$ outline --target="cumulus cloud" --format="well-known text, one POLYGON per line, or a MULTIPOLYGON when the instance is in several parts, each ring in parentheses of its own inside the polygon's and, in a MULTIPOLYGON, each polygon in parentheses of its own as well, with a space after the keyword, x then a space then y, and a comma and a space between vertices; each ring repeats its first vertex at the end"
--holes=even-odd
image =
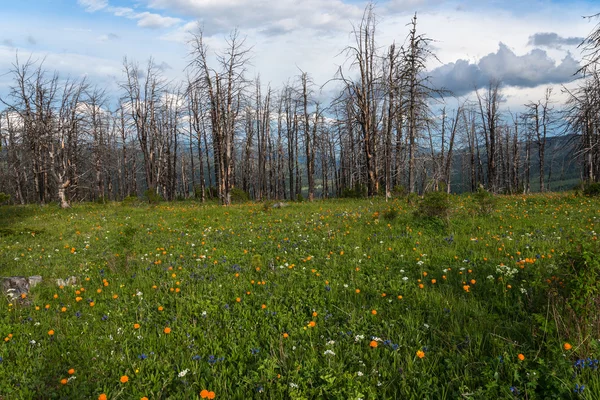
POLYGON ((348 4, 341 0, 282 0, 276 1, 266 0, 146 0, 150 8, 162 10, 172 10, 182 15, 197 19, 203 24, 205 33, 209 35, 228 33, 233 28, 242 26, 246 29, 252 29, 261 30, 270 35, 279 35, 302 29, 311 29, 323 32, 335 32, 348 30, 348 21, 359 20, 363 10, 362 5, 348 4))
POLYGON ((539 49, 535 49, 528 53, 520 56, 516 54, 504 44, 500 42, 498 51, 484 56, 476 63, 472 63, 466 60, 461 60, 441 66, 433 70, 430 75, 432 83, 435 87, 442 87, 451 91, 456 95, 464 95, 477 88, 485 87, 491 79, 500 80, 505 85, 521 88, 532 88, 540 85, 568 83, 574 79, 574 75, 580 67, 579 63, 569 53, 558 63, 547 55, 546 51, 539 49))
POLYGON ((582 37, 564 37, 560 36, 556 33, 552 32, 539 32, 529 37, 528 45, 540 47, 544 47, 554 49, 561 49, 563 45, 566 46, 578 46, 585 39, 582 37))

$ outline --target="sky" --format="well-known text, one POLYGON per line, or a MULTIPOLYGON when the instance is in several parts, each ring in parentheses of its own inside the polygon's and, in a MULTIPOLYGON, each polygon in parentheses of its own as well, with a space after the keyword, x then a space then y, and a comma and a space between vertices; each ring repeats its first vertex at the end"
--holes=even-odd
MULTIPOLYGON (((24 0, 14 1, 4 0, 0 21, 0 96, 6 95, 10 82, 10 69, 16 58, 43 60, 46 70, 57 70, 62 78, 87 76, 88 80, 112 91, 118 91, 118 83, 123 80, 123 57, 145 64, 151 56, 165 76, 175 82, 185 78, 189 50, 186 41, 200 23, 211 50, 217 52, 233 29, 237 28, 252 48, 252 57, 248 72, 250 78, 260 74, 262 82, 277 88, 303 71, 308 72, 317 88, 329 81, 340 66, 348 64, 342 52, 352 41, 352 25, 359 23, 367 2, 354 0, 24 0)), ((474 98, 473 89, 484 87, 491 77, 503 80, 506 105, 512 109, 543 98, 546 87, 553 86, 560 102, 560 85, 572 85, 581 57, 579 43, 600 21, 581 17, 600 13, 600 2, 596 0, 456 0, 381 0, 374 3, 377 20, 377 45, 384 49, 394 42, 399 46, 405 43, 409 22, 416 11, 418 18, 418 31, 431 39, 436 59, 430 59, 428 65, 432 83, 450 90, 461 99, 474 98)), ((320 95, 326 97, 336 90, 335 83, 327 83, 320 95)))

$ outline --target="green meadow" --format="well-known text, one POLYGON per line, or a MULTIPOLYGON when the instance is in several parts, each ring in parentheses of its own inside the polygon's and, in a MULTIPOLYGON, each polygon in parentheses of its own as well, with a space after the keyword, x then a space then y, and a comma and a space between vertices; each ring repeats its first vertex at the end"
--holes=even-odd
POLYGON ((448 219, 418 214, 419 199, 332 200, 292 204, 279 208, 256 202, 225 207, 191 202, 160 203, 154 206, 141 203, 77 204, 66 210, 51 206, 0 206, 0 276, 42 276, 44 280, 21 299, 0 299, 0 399, 319 399, 600 399, 599 345, 600 309, 600 248, 595 230, 599 229, 600 201, 571 193, 525 196, 503 196, 487 211, 473 195, 452 196, 448 219), (56 283, 72 276, 78 278, 75 285, 56 283))

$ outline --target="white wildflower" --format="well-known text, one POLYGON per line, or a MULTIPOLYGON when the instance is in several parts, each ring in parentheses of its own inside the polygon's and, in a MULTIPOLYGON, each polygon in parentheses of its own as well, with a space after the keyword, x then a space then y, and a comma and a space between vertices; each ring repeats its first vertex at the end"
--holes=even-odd
POLYGON ((189 371, 189 369, 185 369, 183 370, 180 372, 179 372, 178 376, 181 378, 185 376, 189 371))

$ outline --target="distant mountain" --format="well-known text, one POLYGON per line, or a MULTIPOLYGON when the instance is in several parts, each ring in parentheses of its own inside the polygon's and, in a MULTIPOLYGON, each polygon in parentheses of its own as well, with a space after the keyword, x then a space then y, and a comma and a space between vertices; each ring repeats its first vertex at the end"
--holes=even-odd
MULTIPOLYGON (((571 134, 562 136, 548 137, 546 141, 545 162, 544 172, 546 179, 545 185, 547 190, 554 191, 560 191, 572 189, 581 179, 581 167, 576 155, 579 136, 571 134)), ((451 187, 453 192, 459 193, 470 191, 469 161, 467 149, 461 149, 456 151, 453 158, 451 187)), ((539 163, 538 146, 532 142, 531 150, 530 188, 532 192, 539 191, 539 163)), ((520 161, 521 165, 519 182, 524 182, 525 172, 523 166, 525 158, 525 142, 520 142, 520 161)), ((483 164, 484 174, 487 168, 485 147, 480 151, 483 164)))

